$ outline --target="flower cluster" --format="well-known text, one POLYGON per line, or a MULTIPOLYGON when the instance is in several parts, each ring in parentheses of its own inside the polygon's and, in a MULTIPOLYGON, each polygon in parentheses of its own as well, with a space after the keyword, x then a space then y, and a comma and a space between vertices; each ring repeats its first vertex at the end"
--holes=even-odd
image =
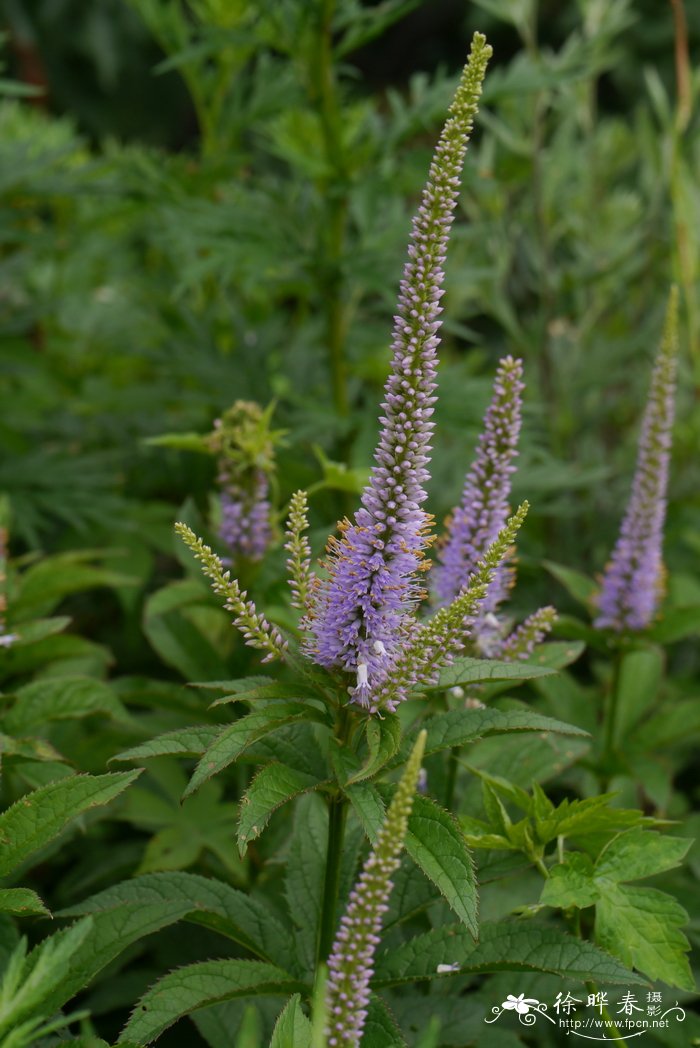
POLYGON ((404 271, 394 328, 392 368, 386 385, 380 436, 372 473, 353 523, 344 522, 340 539, 331 541, 327 565, 328 577, 316 585, 308 653, 320 666, 342 668, 356 674, 354 700, 369 707, 393 655, 409 641, 411 615, 423 593, 418 579, 428 541, 429 517, 422 507, 426 495, 436 371, 439 321, 444 263, 468 137, 471 130, 490 49, 483 36, 477 33, 448 118, 438 143, 413 228, 408 261, 404 271))
POLYGON ((328 1023, 326 1034, 329 1048, 340 1046, 360 1046, 370 995, 369 985, 373 972, 373 961, 380 938, 382 920, 393 885, 391 878, 398 866, 419 777, 427 732, 421 731, 416 742, 374 845, 352 892, 328 961, 329 974, 326 991, 328 1023))
MULTIPOLYGON (((392 711, 416 688, 436 683, 440 667, 449 664, 460 651, 485 601, 495 608, 509 577, 503 566, 528 507, 524 506, 507 522, 510 477, 520 422, 521 363, 510 358, 502 361, 482 443, 443 556, 441 586, 446 600, 424 623, 415 614, 421 596, 420 571, 429 565, 425 557, 430 520, 423 507, 428 470, 436 373, 439 320, 445 253, 457 198, 461 169, 490 51, 483 35, 477 33, 436 151, 413 228, 394 327, 393 358, 386 388, 375 464, 354 520, 342 522, 339 539, 330 539, 325 577, 312 572, 310 547, 304 533, 307 528, 307 496, 299 491, 291 500, 285 547, 294 603, 302 612, 303 655, 328 670, 352 673, 351 699, 371 712, 392 711)), ((286 642, 255 610, 207 548, 183 527, 180 532, 203 562, 216 590, 224 595, 249 643, 266 650, 268 658, 284 655, 286 642)))
POLYGON ((594 625, 618 631, 644 629, 651 623, 662 595, 663 577, 662 547, 673 420, 678 338, 677 333, 678 295, 674 287, 670 298, 662 343, 655 364, 639 442, 637 462, 631 493, 617 542, 604 573, 598 600, 598 614, 594 625))
POLYGON ((269 428, 271 409, 264 411, 255 403, 238 400, 214 425, 214 431, 207 440, 207 447, 218 457, 218 482, 221 493, 219 535, 228 552, 227 563, 243 558, 255 561, 262 559, 272 541, 271 507, 269 498, 270 480, 274 470, 274 435, 269 428))
MULTIPOLYGON (((500 362, 495 378, 492 400, 486 413, 474 463, 466 476, 461 502, 448 520, 447 533, 441 545, 435 575, 435 590, 439 605, 445 605, 452 601, 467 583, 486 551, 503 527, 509 515, 510 477, 515 470, 514 459, 518 453, 517 446, 521 423, 522 379, 522 362, 508 357, 500 362)), ((498 568, 482 606, 481 617, 492 614, 505 597, 512 581, 512 570, 504 562, 498 568)))

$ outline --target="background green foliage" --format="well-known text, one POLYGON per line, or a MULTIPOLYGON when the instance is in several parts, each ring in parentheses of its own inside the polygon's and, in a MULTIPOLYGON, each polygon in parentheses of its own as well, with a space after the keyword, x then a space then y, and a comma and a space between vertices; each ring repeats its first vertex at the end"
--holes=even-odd
MULTIPOLYGON (((203 873, 277 899, 285 890, 280 867, 267 861, 285 839, 283 821, 272 818, 266 848, 240 856, 230 827, 250 769, 237 764, 179 804, 188 779, 181 762, 159 755, 133 786, 126 772, 101 781, 110 758, 159 734, 206 721, 204 735, 179 753, 201 755, 232 714, 182 683, 243 678, 256 665, 172 533, 175 518, 206 530, 215 466, 208 456, 148 441, 165 433, 204 433, 236 398, 275 403, 274 426, 288 433, 278 452, 278 510, 297 487, 311 487, 314 548, 353 505, 371 460, 390 326, 412 212, 473 28, 485 31, 496 50, 465 172, 461 215, 450 248, 431 507, 440 516, 456 502, 500 355, 522 355, 528 387, 515 495, 533 507, 521 536, 516 612, 550 601, 565 611, 561 639, 592 644, 584 660, 558 677, 533 680, 527 695, 542 713, 596 732, 600 693, 616 687, 619 714, 614 763, 606 747, 532 736, 482 740, 466 759, 473 770, 460 803, 469 842, 500 835, 508 861, 541 860, 530 844, 552 813, 531 784, 544 782, 555 804, 609 787, 620 810, 640 809, 648 819, 681 819, 683 838, 697 830, 697 648, 698 629, 700 301, 698 295, 700 6, 687 2, 688 82, 671 5, 650 0, 420 2, 168 0, 2 0, 5 73, 0 89, 0 486, 11 505, 10 627, 24 636, 3 658, 3 804, 34 790, 74 790, 56 806, 68 815, 11 874, 38 895, 14 898, 24 914, 71 907, 135 873, 203 873), (682 288, 682 357, 666 548, 670 574, 667 616, 644 650, 627 652, 613 683, 604 645, 574 615, 589 601, 591 576, 602 567, 615 535, 631 476, 641 408, 671 279, 682 288), (498 814, 506 801, 520 810, 515 828, 498 814)), ((215 932, 200 922, 183 937, 171 924, 189 912, 172 884, 167 912, 133 899, 135 925, 161 930, 145 947, 125 930, 118 947, 127 951, 83 1000, 101 1037, 115 1040, 134 1001, 172 965, 216 955, 215 932)), ((603 837, 542 896, 535 866, 521 880, 518 894, 495 874, 481 901, 486 916, 566 901, 571 879, 591 892, 603 837)), ((198 1042, 218 1046, 235 1023, 243 1046, 270 1035, 281 997, 252 1013, 237 1001, 197 1015, 198 1042)), ((82 959, 87 943, 117 942, 97 911, 56 947, 83 974, 47 1004, 49 1017, 95 974, 82 959)), ((310 796, 296 810, 289 881, 307 876, 322 819, 310 796)), ((277 549, 245 582, 284 620, 283 554, 277 549)), ((696 880, 673 868, 664 882, 691 914, 694 944, 700 917, 696 880)), ((180 1023, 161 1043, 193 1045, 193 1027, 180 1023)), ((482 995, 484 1007, 514 988, 494 978, 482 995)), ((424 885, 405 871, 405 891, 421 908, 424 885)), ((14 950, 17 936, 10 923, 0 926, 0 949, 14 950)), ((530 975, 516 990, 544 992, 542 975, 530 975)), ((26 921, 32 944, 44 938, 45 924, 26 921)), ((645 832, 623 818, 601 829, 645 832)))

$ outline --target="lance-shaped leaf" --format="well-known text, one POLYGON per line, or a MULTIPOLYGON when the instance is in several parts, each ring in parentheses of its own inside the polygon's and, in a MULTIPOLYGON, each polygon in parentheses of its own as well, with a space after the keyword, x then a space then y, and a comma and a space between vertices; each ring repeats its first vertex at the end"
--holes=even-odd
POLYGON ((312 1030, 311 1023, 302 1010, 300 995, 294 994, 287 1003, 276 1022, 269 1048, 308 1048, 312 1048, 312 1030))
POLYGON ((51 916, 50 912, 36 893, 32 890, 21 888, 0 889, 0 913, 10 913, 17 916, 44 915, 51 916))
POLYGON ((203 725, 178 729, 163 734, 138 745, 123 751, 111 758, 112 761, 138 761, 161 756, 185 756, 194 757, 202 755, 225 729, 220 726, 208 725, 203 725))
POLYGON ((288 929, 259 899, 233 888, 222 881, 184 872, 168 872, 144 875, 109 888, 81 903, 61 911, 60 916, 75 916, 102 913, 125 906, 151 908, 179 906, 182 918, 209 928, 237 942, 262 959, 288 962, 293 956, 293 946, 288 929))
POLYGON ((276 966, 257 961, 223 959, 201 962, 177 969, 160 980, 140 999, 118 1042, 133 1041, 140 1045, 148 1045, 158 1038, 161 1033, 182 1017, 200 1008, 236 998, 264 995, 288 995, 305 989, 304 985, 276 966))
POLYGON ((236 761, 240 754, 257 740, 295 721, 306 720, 313 720, 320 723, 327 723, 327 715, 314 706, 290 702, 280 702, 268 705, 245 716, 224 730, 209 747, 199 762, 183 796, 187 797, 206 781, 236 761))
POLYGON ((14 704, 4 719, 4 726, 7 731, 16 734, 29 733, 48 721, 76 719, 96 714, 105 714, 119 721, 130 721, 129 714, 106 683, 89 677, 59 677, 52 679, 35 681, 17 690, 14 704))
POLYGON ((479 942, 475 943, 469 931, 461 924, 443 925, 385 952, 378 959, 373 986, 378 987, 414 982, 418 980, 449 977, 457 973, 470 974, 504 971, 550 973, 577 980, 627 985, 645 983, 642 979, 623 966, 619 961, 591 943, 554 928, 532 922, 507 920, 500 922, 486 922, 481 925, 479 942))
POLYGON ((416 796, 406 839, 406 850, 413 860, 438 889, 451 908, 464 923, 474 937, 478 935, 478 901, 476 881, 472 859, 461 828, 453 817, 428 797, 416 796))
POLYGON ((4 876, 61 833, 77 816, 90 809, 107 804, 122 792, 141 772, 133 771, 96 776, 78 775, 48 784, 21 798, 0 815, 0 876, 4 876))
POLYGON ((512 662, 467 657, 456 659, 453 664, 441 670, 438 681, 432 686, 431 690, 442 690, 453 687, 473 685, 478 683, 507 682, 517 683, 554 674, 556 670, 548 666, 535 664, 528 662, 512 662))
POLYGON ((244 855, 249 842, 257 838, 263 831, 273 812, 295 796, 320 787, 324 783, 313 775, 295 769, 279 763, 268 764, 258 773, 241 800, 237 838, 240 854, 244 855))

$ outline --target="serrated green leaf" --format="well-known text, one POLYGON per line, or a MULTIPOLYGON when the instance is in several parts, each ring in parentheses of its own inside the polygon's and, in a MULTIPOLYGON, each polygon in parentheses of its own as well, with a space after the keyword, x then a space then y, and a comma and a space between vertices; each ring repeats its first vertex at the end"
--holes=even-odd
POLYGON ((257 961, 223 959, 201 962, 175 970, 160 980, 141 998, 123 1031, 118 1046, 131 1039, 140 1045, 149 1045, 165 1030, 180 1018, 200 1008, 227 1000, 260 995, 288 995, 305 989, 304 985, 276 966, 257 961))
POLYGON ((456 660, 451 666, 443 669, 440 673, 438 684, 427 690, 445 689, 459 686, 463 687, 470 684, 503 681, 516 683, 518 682, 552 675, 555 671, 550 668, 520 661, 516 662, 505 662, 467 657, 456 660))
POLYGON ((383 1000, 375 994, 371 995, 362 1040, 362 1048, 406 1048, 406 1042, 403 1037, 396 1021, 383 1000))
POLYGON ((596 863, 594 876, 616 882, 626 882, 645 878, 678 866, 691 847, 692 839, 673 837, 639 828, 633 828, 618 835, 604 848, 596 863))
POLYGON ((181 918, 207 927, 237 942, 262 959, 279 961, 281 956, 287 964, 293 956, 293 944, 289 931, 260 899, 233 888, 221 881, 185 872, 164 872, 144 875, 111 887, 79 904, 62 910, 58 916, 79 916, 100 913, 123 906, 140 906, 145 908, 181 904, 181 918))
POLYGON ((233 763, 246 748, 259 739, 292 722, 302 720, 326 723, 326 716, 315 707, 299 703, 279 702, 251 712, 224 730, 214 741, 201 758, 184 793, 183 798, 188 796, 209 779, 233 763))
POLYGON ((312 1029, 310 1021, 305 1015, 301 1006, 301 997, 296 993, 286 1004, 275 1025, 269 1048, 311 1048, 312 1042, 312 1029))
POLYGON ((296 700, 300 702, 304 702, 304 692, 310 690, 302 684, 292 685, 277 682, 272 682, 222 696, 210 704, 210 709, 223 705, 241 702, 252 704, 262 701, 281 700, 296 700))
POLYGON ((688 922, 687 912, 669 895, 655 889, 608 883, 601 892, 601 897, 596 906, 595 936, 598 943, 629 966, 635 968, 650 978, 690 991, 696 988, 686 953, 691 947, 679 928, 688 922))
POLYGON ((27 732, 47 722, 80 718, 95 714, 109 715, 118 721, 130 721, 129 715, 108 684, 93 678, 76 676, 42 679, 31 683, 17 690, 14 704, 5 718, 5 727, 9 732, 20 734, 27 732))
POLYGON ((29 915, 51 915, 39 896, 32 890, 21 888, 0 889, 0 913, 11 913, 18 916, 29 915))
POLYGON ((551 867, 549 878, 545 881, 540 900, 541 905, 564 908, 575 907, 584 908, 594 904, 600 896, 599 890, 593 879, 593 862, 589 856, 581 852, 571 852, 566 856, 564 862, 551 867))
POLYGON ((220 726, 212 726, 202 725, 189 728, 178 729, 168 732, 129 749, 123 751, 111 758, 112 761, 121 761, 142 760, 162 756, 200 756, 216 739, 224 729, 220 726))
POLYGON ((458 972, 469 974, 504 971, 546 972, 577 980, 627 985, 645 983, 616 960, 594 944, 576 938, 558 929, 528 921, 501 921, 481 923, 479 943, 475 942, 464 926, 459 924, 445 925, 425 933, 402 945, 393 947, 378 957, 373 985, 380 987, 450 976, 448 971, 438 972, 438 965, 456 965, 458 972))
POLYGON ((114 773, 99 776, 79 775, 53 782, 24 796, 0 815, 0 876, 4 876, 57 836, 77 816, 90 809, 107 804, 122 792, 141 772, 137 771, 114 773))
POLYGON ((423 872, 435 885, 453 910, 464 923, 475 938, 478 933, 478 902, 476 881, 472 859, 461 829, 453 817, 428 797, 417 795, 408 822, 408 831, 405 844, 407 852, 423 872))
POLYGON ((579 728, 530 711, 520 710, 486 709, 460 709, 449 711, 431 718, 427 725, 426 756, 444 749, 462 745, 484 737, 519 732, 552 732, 558 734, 587 737, 588 733, 579 728))
POLYGON ((386 809, 382 798, 377 790, 371 784, 364 782, 348 787, 345 791, 371 844, 375 842, 385 814, 386 809))
POLYGON ((302 969, 311 973, 314 969, 318 927, 321 912, 328 832, 328 809, 319 796, 313 794, 300 799, 294 814, 294 826, 285 873, 285 894, 289 915, 297 930, 296 940, 297 952, 302 969))
POLYGON ((348 784, 362 781, 375 775, 386 765, 397 752, 401 737, 401 727, 399 719, 396 714, 388 713, 383 715, 382 719, 367 719, 366 734, 369 750, 369 755, 368 759, 362 768, 348 779, 348 784))
POLYGON ((256 775, 241 801, 237 837, 240 854, 244 855, 249 842, 257 838, 263 831, 269 819, 275 810, 297 795, 317 788, 323 783, 314 776, 277 763, 268 764, 256 775))

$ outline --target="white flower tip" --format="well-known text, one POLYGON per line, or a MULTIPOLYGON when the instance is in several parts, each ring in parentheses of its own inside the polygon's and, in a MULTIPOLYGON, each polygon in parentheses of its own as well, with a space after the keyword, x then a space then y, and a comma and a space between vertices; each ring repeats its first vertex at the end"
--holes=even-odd
POLYGON ((450 689, 450 693, 453 698, 460 700, 464 698, 464 689, 459 686, 455 686, 450 689))
POLYGON ((373 643, 373 651, 377 654, 383 656, 387 654, 386 648, 383 642, 379 640, 375 640, 373 643))
POLYGON ((357 663, 357 687, 362 688, 368 684, 368 664, 364 662, 357 663))
POLYGON ((460 971, 460 966, 458 962, 455 962, 451 964, 439 964, 436 970, 438 974, 444 974, 452 972, 460 971))

